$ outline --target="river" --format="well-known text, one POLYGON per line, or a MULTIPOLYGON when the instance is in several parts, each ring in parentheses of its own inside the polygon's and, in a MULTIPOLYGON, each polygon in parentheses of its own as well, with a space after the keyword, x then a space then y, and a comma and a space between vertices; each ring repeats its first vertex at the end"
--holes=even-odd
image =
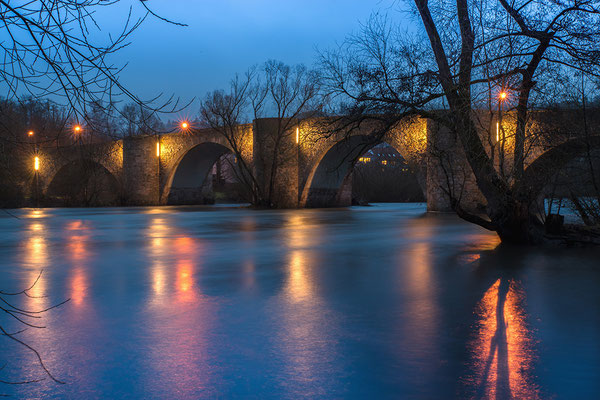
MULTIPOLYGON (((600 253, 594 249, 537 249, 500 246, 496 235, 451 216, 425 214, 424 204, 380 204, 344 209, 261 211, 232 207, 194 207, 14 210, 0 217, 0 290, 15 291, 28 287, 44 271, 29 295, 9 299, 25 309, 42 310, 69 298, 69 302, 33 321, 45 329, 30 328, 17 336, 37 349, 50 372, 65 384, 49 381, 30 350, 0 336, 1 380, 46 380, 25 385, 0 385, 0 393, 22 398, 89 399, 310 398, 381 399, 524 398, 600 399, 600 253)), ((0 323, 6 330, 20 327, 3 314, 0 323)))

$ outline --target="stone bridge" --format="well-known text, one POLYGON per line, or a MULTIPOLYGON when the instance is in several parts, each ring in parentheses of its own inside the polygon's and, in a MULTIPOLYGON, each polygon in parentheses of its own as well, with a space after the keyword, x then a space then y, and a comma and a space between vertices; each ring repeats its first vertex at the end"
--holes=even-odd
MULTIPOLYGON (((451 205, 443 188, 451 180, 460 186, 464 206, 471 208, 482 202, 482 196, 476 188, 473 177, 454 138, 429 120, 412 118, 401 123, 380 140, 374 142, 369 128, 362 128, 350 134, 339 133, 326 137, 319 133, 315 121, 300 121, 283 139, 276 180, 273 187, 273 205, 278 208, 293 208, 346 206, 351 204, 352 172, 358 157, 380 142, 385 142, 394 147, 415 171, 427 199, 427 206, 429 211, 448 211, 451 205), (450 163, 454 169, 450 177, 438 157, 432 157, 432 149, 441 147, 456 158, 450 163)), ((135 136, 104 144, 84 145, 39 150, 38 190, 42 196, 48 195, 61 185, 57 183, 66 173, 75 174, 85 168, 98 171, 103 191, 113 193, 126 205, 158 205, 202 202, 202 192, 207 190, 207 178, 216 161, 225 154, 232 152, 232 147, 223 135, 213 129, 192 129, 158 136, 135 136)), ((260 183, 265 180, 273 161, 272 145, 277 123, 277 119, 257 119, 251 124, 240 126, 243 136, 242 155, 260 183)))

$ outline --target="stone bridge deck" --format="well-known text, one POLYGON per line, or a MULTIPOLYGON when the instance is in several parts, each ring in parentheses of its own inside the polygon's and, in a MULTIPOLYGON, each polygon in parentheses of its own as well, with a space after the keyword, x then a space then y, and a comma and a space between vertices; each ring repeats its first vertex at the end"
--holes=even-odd
MULTIPOLYGON (((462 151, 454 140, 428 120, 413 118, 404 121, 378 141, 374 141, 368 127, 347 135, 339 132, 326 137, 321 134, 315 120, 300 122, 284 136, 277 157, 278 174, 273 189, 274 207, 283 208, 344 206, 350 204, 351 182, 353 166, 360 155, 380 142, 385 142, 394 147, 416 171, 427 198, 428 209, 434 211, 449 211, 449 202, 442 186, 448 183, 448 172, 435 157, 430 157, 431 148, 443 146, 448 154, 454 154, 452 179, 459 181, 464 194, 464 202, 474 205, 483 201, 475 185, 473 176, 461 155, 462 151)), ((231 152, 232 148, 227 139, 218 132, 210 129, 197 129, 186 132, 178 132, 157 136, 138 136, 103 144, 83 145, 64 148, 42 149, 39 154, 41 164, 38 172, 41 191, 45 194, 54 180, 70 168, 77 168, 82 159, 112 175, 117 183, 120 197, 129 205, 157 205, 173 203, 187 196, 187 200, 198 198, 207 177, 216 161, 223 155, 231 152)), ((273 164, 272 142, 276 131, 277 119, 257 119, 251 124, 241 126, 242 138, 242 157, 252 168, 258 181, 264 183, 273 164)))

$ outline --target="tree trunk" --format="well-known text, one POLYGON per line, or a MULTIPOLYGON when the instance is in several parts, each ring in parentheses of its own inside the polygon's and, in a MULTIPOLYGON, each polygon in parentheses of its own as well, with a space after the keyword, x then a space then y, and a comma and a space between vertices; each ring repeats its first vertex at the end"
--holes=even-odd
POLYGON ((544 242, 545 228, 537 213, 533 212, 527 204, 519 203, 513 203, 512 205, 505 207, 494 216, 493 221, 496 226, 496 231, 503 243, 531 245, 540 244, 544 242))

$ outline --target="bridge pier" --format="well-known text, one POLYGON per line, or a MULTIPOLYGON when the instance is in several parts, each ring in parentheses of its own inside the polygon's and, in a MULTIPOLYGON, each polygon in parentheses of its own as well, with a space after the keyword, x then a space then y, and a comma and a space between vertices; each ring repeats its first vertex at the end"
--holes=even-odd
POLYGON ((152 136, 135 136, 123 138, 123 172, 126 204, 133 205, 158 205, 160 197, 159 194, 159 158, 157 155, 157 138, 152 136))
POLYGON ((253 156, 255 176, 264 191, 265 198, 269 195, 269 191, 272 189, 270 196, 272 204, 275 208, 298 208, 299 204, 298 190, 299 176, 298 162, 299 158, 299 146, 296 142, 296 136, 295 131, 282 133, 278 131, 281 121, 276 118, 256 119, 253 124, 253 156), (270 182, 272 169, 275 165, 277 169, 274 182, 270 182), (276 157, 275 164, 272 158, 276 157))
POLYGON ((486 203, 485 199, 477 186, 475 178, 458 137, 448 129, 440 126, 432 120, 427 120, 427 161, 426 186, 427 210, 431 212, 453 212, 449 194, 460 200, 461 208, 473 212, 483 211, 482 208, 486 203))
MULTIPOLYGON (((277 208, 334 207, 352 205, 352 173, 355 159, 375 144, 370 139, 371 130, 368 126, 347 136, 344 132, 328 137, 319 134, 319 121, 304 121, 296 133, 296 125, 291 123, 286 132, 280 132, 282 120, 274 118, 256 119, 252 125, 244 125, 240 132, 242 160, 253 169, 255 178, 264 199, 270 198, 269 206, 277 208), (277 168, 274 181, 270 183, 272 168, 277 168)), ((209 201, 211 191, 209 173, 216 161, 231 149, 221 133, 211 129, 202 129, 186 134, 178 132, 161 137, 160 157, 157 153, 158 138, 154 136, 125 137, 122 141, 94 149, 74 153, 72 147, 65 150, 65 158, 55 151, 51 154, 41 153, 40 186, 42 193, 58 171, 67 164, 84 156, 106 168, 122 186, 123 198, 127 205, 156 205, 169 203, 186 204, 200 204, 209 201)), ((398 149, 425 182, 428 211, 451 211, 450 194, 461 200, 462 207, 472 211, 485 204, 458 138, 453 133, 430 120, 410 119, 403 125, 391 131, 383 140, 398 149)))

